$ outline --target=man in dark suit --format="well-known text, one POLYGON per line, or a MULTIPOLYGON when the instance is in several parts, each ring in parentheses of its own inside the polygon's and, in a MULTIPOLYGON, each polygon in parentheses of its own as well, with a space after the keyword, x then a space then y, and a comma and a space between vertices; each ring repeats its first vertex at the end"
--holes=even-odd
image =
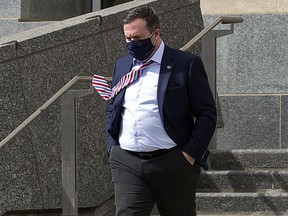
POLYGON ((170 48, 163 41, 160 35, 159 20, 151 8, 141 7, 130 11, 124 21, 124 30, 128 55, 119 58, 115 63, 112 82, 112 86, 116 85, 124 75, 128 73, 132 68, 136 70, 149 62, 147 67, 143 68, 140 77, 135 81, 127 86, 111 99, 107 109, 106 125, 107 133, 107 146, 110 157, 112 180, 114 184, 116 212, 116 216, 128 216, 133 215, 148 216, 156 202, 159 211, 162 216, 185 216, 196 215, 195 193, 201 168, 207 169, 206 161, 209 153, 207 148, 216 126, 216 110, 214 100, 210 90, 203 64, 200 58, 193 54, 170 48))

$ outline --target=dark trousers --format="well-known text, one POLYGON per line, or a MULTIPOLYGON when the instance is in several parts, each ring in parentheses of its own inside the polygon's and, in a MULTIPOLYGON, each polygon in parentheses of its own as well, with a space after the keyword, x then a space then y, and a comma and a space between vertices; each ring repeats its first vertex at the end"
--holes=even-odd
POLYGON ((154 205, 156 203, 161 216, 195 216, 196 214, 195 193, 198 180, 201 170, 199 164, 196 163, 192 166, 185 158, 179 148, 177 148, 163 155, 148 159, 141 159, 117 146, 112 151, 110 157, 110 163, 112 176, 112 180, 114 184, 115 196, 116 216, 149 216, 154 205))

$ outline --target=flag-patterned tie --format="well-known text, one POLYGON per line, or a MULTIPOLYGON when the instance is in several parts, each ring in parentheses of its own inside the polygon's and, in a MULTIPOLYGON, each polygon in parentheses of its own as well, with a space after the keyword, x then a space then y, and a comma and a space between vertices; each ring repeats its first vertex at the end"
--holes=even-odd
POLYGON ((139 67, 134 67, 129 73, 125 74, 115 86, 111 89, 106 79, 102 76, 96 75, 96 74, 93 76, 92 83, 93 86, 103 99, 108 100, 109 100, 115 96, 125 87, 139 78, 143 70, 147 67, 153 63, 153 61, 150 61, 143 64, 139 67))

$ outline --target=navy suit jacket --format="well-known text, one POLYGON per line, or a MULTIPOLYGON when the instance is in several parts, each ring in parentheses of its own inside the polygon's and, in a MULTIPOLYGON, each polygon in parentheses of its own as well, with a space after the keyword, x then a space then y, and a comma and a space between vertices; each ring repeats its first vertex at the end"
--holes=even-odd
MULTIPOLYGON (((213 97, 209 85, 202 61, 199 57, 191 53, 185 52, 171 48, 165 45, 163 56, 160 69, 157 94, 160 116, 166 131, 170 138, 185 152, 196 159, 204 169, 208 169, 206 161, 209 154, 207 148, 212 137, 216 126, 216 109, 213 97)), ((121 92, 110 101, 107 107, 106 118, 107 148, 109 149, 114 145, 119 145, 118 140, 121 122, 122 105, 125 92, 125 88, 121 92)), ((116 85, 121 78, 131 70, 133 59, 129 54, 120 58, 115 62, 112 80, 112 86, 116 85)))

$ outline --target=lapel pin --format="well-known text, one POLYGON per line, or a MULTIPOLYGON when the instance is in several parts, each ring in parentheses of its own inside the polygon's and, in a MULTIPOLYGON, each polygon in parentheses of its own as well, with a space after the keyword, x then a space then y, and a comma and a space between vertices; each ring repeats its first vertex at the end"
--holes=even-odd
POLYGON ((168 67, 167 65, 167 69, 171 69, 171 68, 170 64, 168 67))

